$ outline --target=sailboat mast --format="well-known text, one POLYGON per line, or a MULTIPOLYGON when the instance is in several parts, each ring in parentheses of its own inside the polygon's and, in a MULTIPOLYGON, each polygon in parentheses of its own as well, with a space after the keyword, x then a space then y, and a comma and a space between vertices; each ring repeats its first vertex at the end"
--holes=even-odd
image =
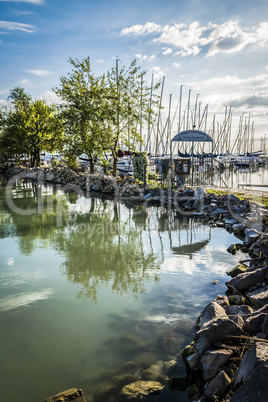
POLYGON ((157 156, 158 148, 158 142, 159 132, 160 120, 161 110, 162 102, 163 92, 165 77, 163 77, 161 91, 159 106, 158 117, 157 128, 156 139, 155 152, 155 156, 157 156))

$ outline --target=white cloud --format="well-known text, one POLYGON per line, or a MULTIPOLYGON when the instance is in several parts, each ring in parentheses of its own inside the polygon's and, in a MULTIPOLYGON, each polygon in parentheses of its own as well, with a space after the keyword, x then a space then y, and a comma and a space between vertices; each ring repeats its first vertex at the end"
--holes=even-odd
POLYGON ((173 45, 174 47, 181 48, 187 50, 198 44, 204 42, 204 38, 201 37, 203 31, 207 29, 206 27, 202 27, 198 21, 195 21, 188 26, 185 24, 175 24, 172 26, 166 25, 168 26, 163 27, 161 35, 157 38, 154 39, 154 42, 159 43, 163 43, 173 45))
POLYGON ((208 56, 212 56, 218 53, 231 53, 239 51, 249 44, 257 42, 256 36, 253 32, 249 33, 243 31, 239 24, 238 20, 231 20, 221 25, 211 25, 213 28, 212 32, 208 35, 207 41, 210 45, 208 56))
POLYGON ((172 53, 172 49, 167 47, 163 47, 162 50, 163 50, 162 54, 164 55, 168 55, 172 53))
POLYGON ((47 70, 33 70, 29 69, 25 71, 31 74, 43 77, 48 75, 52 73, 51 72, 47 70))
POLYGON ((31 33, 34 32, 34 26, 27 24, 20 23, 8 21, 0 21, 0 29, 4 29, 12 31, 15 30, 19 30, 31 33))
POLYGON ((268 39, 268 22, 266 21, 267 22, 260 23, 259 27, 256 30, 255 35, 258 42, 261 47, 265 45, 265 44, 268 39))
POLYGON ((0 0, 0 1, 5 2, 25 2, 35 4, 43 4, 44 2, 44 0, 0 0))
POLYGON ((151 22, 149 22, 144 25, 134 25, 128 28, 124 28, 121 32, 121 35, 126 35, 130 34, 139 35, 145 35, 157 32, 160 32, 162 29, 161 25, 156 24, 151 22))
POLYGON ((32 82, 31 81, 27 79, 23 79, 18 83, 24 85, 28 85, 32 82))
POLYGON ((176 62, 173 62, 173 66, 177 67, 176 68, 180 67, 180 63, 176 62))
POLYGON ((149 56, 147 55, 143 55, 139 53, 134 56, 141 61, 145 60, 152 61, 154 60, 156 56, 154 55, 149 56))
POLYGON ((49 104, 54 103, 60 103, 62 102, 60 98, 52 91, 46 91, 43 95, 44 100, 49 104))
POLYGON ((187 87, 193 88, 197 91, 206 95, 206 103, 209 103, 210 110, 218 110, 222 109, 227 105, 231 105, 242 110, 248 111, 253 107, 255 113, 266 108, 268 100, 268 74, 264 74, 253 77, 243 79, 236 75, 230 75, 222 76, 200 81, 184 82, 187 87))
POLYGON ((99 59, 95 61, 99 63, 104 63, 104 60, 100 59, 99 59))
POLYGON ((152 74, 153 73, 156 80, 157 80, 161 79, 164 75, 164 74, 160 67, 158 66, 153 66, 151 70, 152 70, 152 74))
POLYGON ((262 22, 258 25, 247 28, 242 27, 238 18, 219 24, 209 23, 203 26, 198 20, 188 24, 183 23, 163 26, 150 22, 143 25, 134 25, 121 31, 121 35, 143 35, 154 34, 153 42, 159 44, 164 44, 169 46, 163 48, 162 54, 166 55, 172 53, 172 47, 178 49, 174 55, 187 56, 196 55, 203 51, 209 56, 213 56, 219 53, 234 53, 240 51, 249 45, 257 47, 262 47, 266 45, 268 41, 268 21, 262 22))

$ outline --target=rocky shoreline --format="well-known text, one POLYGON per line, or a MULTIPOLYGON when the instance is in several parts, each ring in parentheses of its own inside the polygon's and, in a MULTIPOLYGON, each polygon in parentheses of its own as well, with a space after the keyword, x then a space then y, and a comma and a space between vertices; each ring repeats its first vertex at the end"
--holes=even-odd
MULTIPOLYGON (((149 376, 132 374, 138 370, 127 371, 128 378, 118 379, 117 394, 111 397, 109 401, 153 401, 162 400, 167 389, 176 392, 176 390, 187 391, 189 399, 193 401, 228 401, 232 402, 257 400, 262 401, 268 400, 268 389, 266 382, 268 371, 268 216, 268 210, 256 203, 240 199, 233 194, 218 195, 207 193, 203 188, 191 189, 144 189, 142 185, 131 178, 118 178, 97 174, 91 175, 85 172, 75 172, 62 168, 41 168, 27 169, 17 167, 8 169, 5 173, 13 179, 55 183, 77 192, 83 191, 118 197, 121 202, 140 203, 148 205, 157 205, 181 215, 192 216, 211 226, 223 227, 236 235, 239 241, 229 247, 227 251, 233 254, 240 250, 249 255, 246 259, 227 274, 232 278, 226 282, 227 289, 225 295, 219 295, 207 305, 196 322, 196 334, 192 343, 181 352, 185 364, 187 376, 183 377, 172 376, 172 368, 176 361, 158 364, 154 363, 147 369, 149 376)), ((88 401, 81 390, 74 389, 47 399, 49 402, 63 400, 88 401)))

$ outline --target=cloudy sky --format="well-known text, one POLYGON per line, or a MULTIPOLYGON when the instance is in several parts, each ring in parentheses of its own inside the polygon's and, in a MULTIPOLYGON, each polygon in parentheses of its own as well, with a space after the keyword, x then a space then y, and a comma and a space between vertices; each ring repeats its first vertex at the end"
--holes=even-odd
MULTIPOLYGON (((180 86, 183 85, 183 103, 187 104, 189 90, 191 90, 191 107, 194 107, 197 94, 202 109, 208 103, 209 119, 216 113, 216 120, 221 124, 223 120, 225 108, 232 106, 233 120, 235 136, 235 125, 242 113, 247 117, 249 113, 256 128, 256 136, 263 136, 266 132, 268 112, 268 0, 138 0, 134 1, 114 0, 0 0, 0 104, 4 104, 11 89, 19 85, 34 97, 55 101, 52 87, 58 86, 60 75, 66 75, 70 70, 69 57, 81 59, 90 56, 92 68, 97 75, 106 71, 115 65, 116 58, 120 59, 121 64, 127 66, 136 58, 143 69, 147 71, 147 82, 151 82, 152 72, 155 80, 165 78, 163 102, 168 105, 171 93, 173 111, 179 99, 180 86)), ((172 129, 176 132, 176 124, 172 129)))

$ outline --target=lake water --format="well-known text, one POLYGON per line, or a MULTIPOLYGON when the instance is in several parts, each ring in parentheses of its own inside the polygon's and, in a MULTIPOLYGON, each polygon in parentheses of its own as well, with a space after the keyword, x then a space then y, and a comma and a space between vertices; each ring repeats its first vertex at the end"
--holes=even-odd
MULTIPOLYGON (((12 402, 37 402, 71 387, 82 387, 88 397, 114 376, 125 362, 134 361, 143 368, 158 360, 167 361, 179 355, 179 350, 192 341, 195 331, 193 327, 196 319, 206 304, 219 294, 225 294, 226 272, 237 264, 244 256, 240 252, 234 256, 227 253, 226 248, 238 239, 222 229, 205 226, 188 217, 175 218, 172 214, 168 217, 163 209, 128 206, 102 198, 82 197, 56 187, 19 182, 7 192, 2 178, 0 197, 0 250, 0 337, 1 359, 0 378, 1 400, 12 402), (168 341, 168 333, 171 329, 176 335, 175 344, 168 341), (217 286, 211 283, 218 279, 217 286)), ((179 361, 177 375, 184 375, 184 364, 179 361)), ((178 400, 171 393, 167 401, 178 400)), ((180 401, 188 400, 182 392, 180 401)))

